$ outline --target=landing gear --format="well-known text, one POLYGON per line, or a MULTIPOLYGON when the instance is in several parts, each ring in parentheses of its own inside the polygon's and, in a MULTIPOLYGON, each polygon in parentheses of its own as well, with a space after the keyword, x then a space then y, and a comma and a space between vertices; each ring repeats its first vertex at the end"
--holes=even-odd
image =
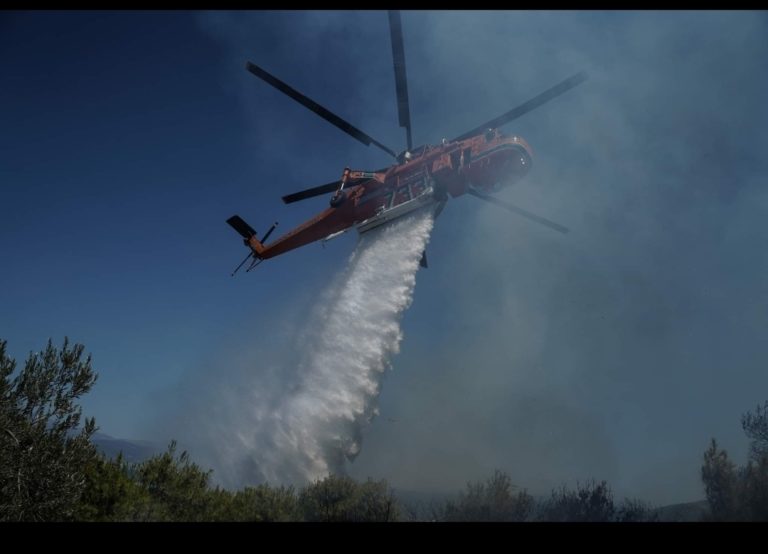
POLYGON ((345 201, 347 197, 346 192, 342 190, 338 190, 333 196, 330 201, 330 206, 336 208, 342 205, 345 201))
POLYGON ((349 167, 345 167, 340 181, 340 185, 338 189, 330 201, 330 206, 336 208, 343 204, 346 199, 346 194, 344 191, 344 187, 348 180, 350 175, 350 171, 349 167))

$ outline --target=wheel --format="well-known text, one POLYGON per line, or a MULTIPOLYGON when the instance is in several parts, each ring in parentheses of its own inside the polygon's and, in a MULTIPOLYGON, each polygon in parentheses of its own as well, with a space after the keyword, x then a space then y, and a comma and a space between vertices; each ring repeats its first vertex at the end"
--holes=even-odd
POLYGON ((340 193, 334 194, 330 201, 330 205, 335 208, 340 206, 345 201, 347 196, 345 191, 341 191, 340 193))

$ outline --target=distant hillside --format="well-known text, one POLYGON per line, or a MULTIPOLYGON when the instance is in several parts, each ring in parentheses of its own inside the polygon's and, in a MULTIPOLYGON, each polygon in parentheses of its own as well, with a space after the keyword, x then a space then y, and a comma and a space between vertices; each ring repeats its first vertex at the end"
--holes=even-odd
POLYGON ((146 460, 155 454, 163 452, 163 448, 149 441, 120 439, 101 433, 96 432, 92 437, 92 441, 102 453, 111 458, 116 458, 121 451, 125 460, 130 463, 137 463, 146 460))
POLYGON ((708 512, 708 504, 705 499, 700 501, 676 504, 658 508, 659 521, 674 522, 701 521, 708 512))

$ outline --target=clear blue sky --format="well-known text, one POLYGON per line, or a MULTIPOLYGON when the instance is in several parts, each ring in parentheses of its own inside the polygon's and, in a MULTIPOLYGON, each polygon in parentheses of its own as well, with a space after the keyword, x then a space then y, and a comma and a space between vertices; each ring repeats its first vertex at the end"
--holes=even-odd
MULTIPOLYGON (((572 228, 564 237, 465 198, 450 203, 438 222, 429 247, 431 268, 418 275, 415 300, 403 323, 405 338, 380 398, 383 417, 373 423, 352 470, 416 488, 418 483, 451 490, 500 466, 522 485, 542 489, 568 479, 605 478, 623 490, 658 501, 696 499, 701 455, 710 436, 719 437, 739 457, 746 452, 738 415, 768 397, 768 264, 765 257, 766 164, 768 24, 764 13, 592 12, 405 12, 403 21, 415 143, 440 141, 501 113, 579 70, 590 71, 591 81, 508 127, 530 141, 537 156, 527 181, 503 197, 572 228)), ((279 196, 337 178, 345 165, 370 170, 388 164, 387 155, 354 141, 244 71, 245 60, 253 60, 396 150, 405 142, 398 127, 386 13, 360 12, 3 12, 0 16, 0 335, 18 359, 66 335, 92 352, 100 380, 83 405, 105 432, 120 437, 146 438, 160 407, 204 373, 221 380, 235 379, 233 367, 281 355, 316 295, 344 264, 355 243, 352 233, 322 248, 316 244, 264 264, 250 275, 228 276, 246 252, 224 219, 237 212, 261 232, 277 218, 282 233, 326 206, 324 198, 284 207, 279 196)))

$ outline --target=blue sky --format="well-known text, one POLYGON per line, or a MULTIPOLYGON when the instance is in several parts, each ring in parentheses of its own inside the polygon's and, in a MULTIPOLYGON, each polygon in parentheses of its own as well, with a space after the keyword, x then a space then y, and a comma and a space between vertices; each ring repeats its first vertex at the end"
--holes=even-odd
MULTIPOLYGON (((709 437, 716 436, 740 459, 747 452, 738 416, 768 398, 768 265, 765 258, 766 161, 768 20, 759 12, 404 12, 403 24, 415 143, 436 142, 498 115, 581 69, 590 72, 590 81, 505 128, 528 139, 536 155, 530 177, 503 197, 572 228, 564 237, 465 197, 450 203, 438 221, 429 246, 430 269, 418 274, 414 303, 403 319, 404 342, 383 385, 379 417, 369 428, 352 474, 387 478, 401 486, 453 490, 498 468, 509 470, 515 482, 543 491, 564 481, 606 478, 621 491, 661 502, 701 498, 698 470, 709 437)), ((5 12, 0 15, 0 123, 0 255, 0 333, 17 359, 65 336, 86 345, 101 378, 83 405, 108 435, 163 440, 184 434, 184 395, 198 398, 197 411, 215 400, 205 394, 217 380, 234 382, 251 367, 287 356, 306 312, 355 247, 353 234, 272 260, 248 275, 228 276, 246 252, 224 219, 237 212, 261 232, 278 219, 281 233, 325 207, 325 197, 285 207, 279 196, 336 179, 345 165, 371 170, 389 164, 386 154, 359 144, 244 71, 249 58, 396 150, 405 142, 397 120, 386 13, 372 12, 5 12), (163 427, 166 412, 176 412, 174 428, 163 427)))

